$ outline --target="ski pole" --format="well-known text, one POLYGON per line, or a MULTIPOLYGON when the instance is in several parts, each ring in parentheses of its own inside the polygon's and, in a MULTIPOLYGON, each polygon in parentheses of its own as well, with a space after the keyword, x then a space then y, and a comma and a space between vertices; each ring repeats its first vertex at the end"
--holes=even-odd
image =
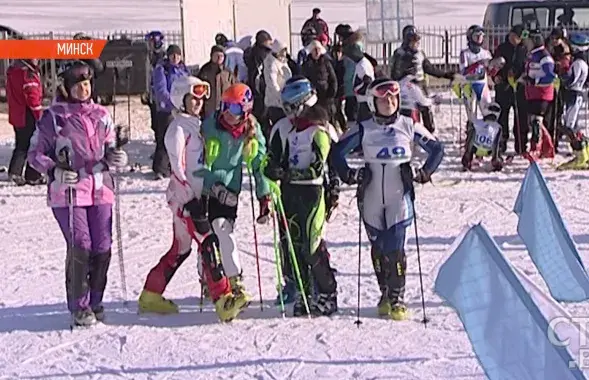
MULTIPOLYGON (((119 170, 117 169, 114 176, 115 208, 115 227, 117 239, 117 251, 119 266, 123 304, 125 307, 128 303, 126 277, 122 237, 120 202, 121 204, 120 195, 120 181, 119 170)), ((122 126, 116 126, 116 149, 118 150, 128 143, 129 139, 129 129, 122 126)))
POLYGON ((244 159, 246 166, 250 184, 250 192, 251 208, 253 228, 253 233, 255 248, 255 253, 259 293, 261 310, 263 311, 263 303, 261 283, 261 277, 259 255, 259 247, 257 235, 257 223, 255 215, 253 182, 252 177, 252 165, 253 159, 257 156, 259 147, 257 138, 252 138, 244 148, 243 153, 244 159))
MULTIPOLYGON (((74 213, 75 193, 74 185, 68 185, 67 190, 68 222, 69 238, 68 247, 68 251, 66 255, 66 278, 68 277, 67 274, 71 269, 71 280, 77 287, 77 273, 75 261, 76 261, 75 254, 75 244, 74 240, 75 236, 74 213)), ((72 170, 73 163, 70 148, 64 147, 58 152, 58 165, 64 169, 68 170, 72 170)), ((70 304, 76 301, 74 297, 74 292, 70 290, 69 293, 72 298, 68 300, 70 304)), ((73 331, 74 323, 70 324, 70 330, 73 331)), ((71 282, 67 285, 71 286, 71 282)))
MULTIPOLYGON (((219 156, 220 152, 220 143, 219 139, 215 138, 211 138, 205 141, 204 158, 206 170, 211 170, 213 164, 219 156)), ((201 275, 200 277, 201 293, 199 304, 199 309, 201 314, 203 312, 204 298, 205 296, 204 287, 206 283, 206 277, 204 281, 201 275)), ((205 209, 208 209, 208 198, 205 198, 205 209)), ((199 265, 199 268, 203 268, 202 264, 197 259, 197 265, 199 265)), ((204 269, 202 269, 202 273, 204 274, 204 269)), ((216 257, 219 257, 218 253, 216 257)), ((198 253, 201 254, 201 252, 198 253)))
POLYGON ((417 215, 415 209, 415 194, 413 189, 413 193, 411 199, 414 217, 414 227, 416 243, 416 251, 417 255, 419 276, 421 297, 423 313, 423 318, 422 323, 424 323, 424 327, 427 328, 427 324, 429 321, 426 314, 426 309, 424 292, 423 281, 422 268, 421 263, 419 241, 419 237, 417 223, 417 215))
POLYGON ((303 298, 305 309, 309 318, 311 318, 310 311, 305 290, 303 286, 301 274, 299 269, 298 262, 291 236, 283 205, 280 196, 281 192, 279 186, 273 181, 269 180, 271 190, 273 205, 274 209, 278 209, 279 213, 279 217, 282 221, 287 239, 288 247, 291 257, 292 264, 300 291, 303 298))
POLYGON ((278 228, 276 220, 277 216, 274 208, 272 217, 273 227, 273 245, 274 249, 276 266, 277 284, 277 289, 279 293, 280 305, 282 317, 285 318, 285 314, 284 297, 281 290, 282 278, 283 278, 282 269, 282 264, 280 256, 281 256, 278 242, 277 229, 278 228))
MULTIPOLYGON (((361 288, 361 264, 362 242, 362 235, 363 205, 359 203, 359 207, 358 236, 358 261, 357 284, 357 319, 355 323, 359 329, 362 322, 360 318, 361 288)), ((358 202, 362 202, 359 194, 360 190, 360 187, 358 187, 357 194, 358 202)), ((360 184, 357 186, 361 186, 360 184)))

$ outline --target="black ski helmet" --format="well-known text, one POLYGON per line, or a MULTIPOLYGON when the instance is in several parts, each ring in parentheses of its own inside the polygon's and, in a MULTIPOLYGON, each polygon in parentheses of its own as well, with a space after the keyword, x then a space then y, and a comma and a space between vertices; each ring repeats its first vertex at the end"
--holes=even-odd
POLYGON ((73 86, 78 83, 87 80, 91 80, 93 76, 93 72, 90 66, 84 62, 79 60, 77 61, 73 61, 67 64, 66 65, 65 70, 61 73, 61 77, 63 82, 63 88, 68 96, 70 95, 70 91, 73 86))
POLYGON ((403 44, 407 44, 412 41, 419 40, 421 37, 418 32, 417 28, 413 25, 408 25, 403 28, 402 32, 402 36, 403 44))
POLYGON ((481 26, 477 25, 473 25, 468 28, 468 29, 466 33, 467 41, 469 44, 473 44, 477 46, 482 46, 482 41, 480 42, 475 41, 473 37, 474 37, 475 34, 483 34, 484 36, 484 30, 481 26))
POLYGON ((531 29, 529 33, 529 37, 533 45, 533 48, 538 48, 544 46, 545 43, 543 34, 542 33, 539 29, 531 29))

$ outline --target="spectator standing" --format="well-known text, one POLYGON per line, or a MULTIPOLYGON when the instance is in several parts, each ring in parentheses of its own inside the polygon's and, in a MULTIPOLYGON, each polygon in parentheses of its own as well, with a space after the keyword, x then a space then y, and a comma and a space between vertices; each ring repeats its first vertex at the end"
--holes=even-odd
POLYGON ((203 65, 198 75, 198 78, 208 83, 210 87, 211 94, 209 98, 204 100, 203 115, 205 119, 220 109, 221 99, 223 92, 235 83, 235 78, 232 72, 227 69, 224 64, 225 58, 225 50, 221 45, 216 45, 211 48, 210 57, 210 61, 203 65))
POLYGON ((10 162, 8 172, 11 179, 19 186, 27 184, 39 184, 44 182, 43 176, 27 163, 27 153, 30 146, 30 141, 36 127, 36 122, 40 119, 42 112, 43 89, 37 59, 17 60, 9 67, 6 74, 7 78, 7 94, 9 122, 13 127, 15 135, 15 147, 10 162))
POLYGON ((169 45, 166 51, 166 58, 159 64, 158 64, 153 72, 152 80, 157 109, 156 122, 156 147, 154 155, 152 168, 155 174, 155 179, 161 179, 170 175, 170 165, 169 158, 164 143, 164 137, 170 122, 173 118, 172 112, 174 109, 170 96, 170 92, 172 84, 178 77, 190 75, 182 59, 182 49, 177 45, 169 45))

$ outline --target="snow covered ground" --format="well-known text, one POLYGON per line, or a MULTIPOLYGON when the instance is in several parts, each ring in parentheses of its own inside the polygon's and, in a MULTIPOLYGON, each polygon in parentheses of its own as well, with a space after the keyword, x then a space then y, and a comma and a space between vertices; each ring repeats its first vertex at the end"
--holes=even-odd
MULTIPOLYGON (((76 5, 65 7, 63 1, 51 0, 29 0, 25 2, 17 0, 3 0, 0 23, 21 31, 34 32, 51 31, 87 31, 132 30, 180 30, 179 0, 76 0, 76 5)), ((433 2, 426 0, 414 0, 414 12, 416 24, 422 26, 447 26, 468 25, 482 23, 482 19, 487 3, 496 1, 477 0, 470 2, 454 0, 444 0, 433 2)), ((292 18, 293 32, 298 32, 304 21, 311 16, 311 10, 315 7, 322 8, 322 17, 329 22, 332 32, 338 23, 348 23, 355 27, 366 26, 366 0, 323 0, 319 2, 307 0, 292 0, 292 18)), ((384 4, 397 4, 386 0, 384 4)))
MULTIPOLYGON (((0 279, 0 379, 313 379, 401 379, 405 380, 480 379, 484 377, 457 316, 432 293, 436 266, 445 258, 446 250, 466 223, 482 220, 515 265, 522 269, 543 286, 516 233, 516 217, 511 211, 526 165, 518 160, 503 173, 460 173, 450 107, 444 104, 436 115, 440 138, 446 142, 447 156, 433 183, 418 189, 416 208, 427 311, 430 321, 426 330, 420 322, 422 314, 414 231, 409 229, 407 300, 413 315, 410 321, 396 322, 376 318, 376 307, 379 295, 370 260, 366 235, 362 235, 361 296, 361 326, 356 328, 358 237, 358 217, 351 187, 343 191, 338 216, 328 225, 327 240, 334 266, 338 271, 340 314, 331 318, 305 319, 281 318, 278 309, 271 304, 276 294, 271 227, 258 227, 264 310, 257 299, 257 285, 248 184, 241 199, 236 239, 242 252, 246 284, 257 300, 232 324, 218 324, 210 303, 199 313, 199 289, 195 257, 189 258, 165 293, 181 305, 182 313, 171 316, 138 315, 136 302, 147 273, 169 246, 171 240, 170 213, 164 203, 165 182, 154 182, 142 173, 123 174, 122 184, 122 225, 129 303, 125 306, 121 297, 119 270, 115 249, 106 295, 107 324, 91 330, 68 331, 69 318, 64 302, 64 272, 65 244, 45 200, 45 189, 38 187, 13 187, 0 173, 0 279)), ((544 165, 549 185, 585 260, 589 252, 589 212, 584 208, 588 175, 584 172, 556 172, 544 165)), ((132 114, 133 140, 128 149, 132 160, 147 163, 153 148, 146 107, 134 102, 132 114)), ((7 163, 10 152, 11 129, 0 115, 0 163, 7 163)), ((587 315, 589 307, 584 303, 567 308, 574 315, 587 315)), ((124 120, 125 104, 117 114, 124 120)), ((454 126, 459 122, 454 108, 454 126)))

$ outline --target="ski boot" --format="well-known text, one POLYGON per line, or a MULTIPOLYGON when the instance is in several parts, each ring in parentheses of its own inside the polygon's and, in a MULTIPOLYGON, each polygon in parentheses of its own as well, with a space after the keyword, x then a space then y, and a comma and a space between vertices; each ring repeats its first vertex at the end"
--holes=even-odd
MULTIPOLYGON (((282 293, 282 299, 284 304, 290 304, 294 302, 295 302, 295 296, 297 291, 295 282, 290 280, 287 280, 282 290, 277 290, 282 293)), ((275 305, 281 305, 281 299, 280 294, 276 297, 275 305)))
POLYGON ((248 304, 250 302, 252 298, 250 294, 246 292, 245 286, 243 284, 242 279, 240 275, 238 275, 233 277, 229 278, 229 281, 231 286, 232 292, 236 297, 240 296, 248 300, 248 304))
POLYGON ((178 306, 173 302, 165 298, 160 294, 152 292, 145 290, 143 290, 140 296, 138 303, 140 313, 147 313, 170 314, 174 314, 179 312, 178 306))
POLYGON ((557 170, 581 170, 589 168, 589 145, 584 145, 581 150, 573 151, 574 158, 567 162, 563 163, 557 167, 557 170))
POLYGON ((319 293, 316 299, 313 301, 311 307, 310 305, 311 313, 315 316, 330 316, 338 311, 337 300, 337 292, 332 293, 319 293))
POLYGON ((100 305, 99 306, 93 307, 92 310, 97 321, 102 322, 104 322, 105 318, 105 315, 104 306, 100 305))
POLYGON ((229 322, 239 315, 240 312, 248 306, 249 302, 243 295, 234 295, 233 293, 229 293, 221 296, 215 303, 215 310, 219 318, 223 322, 229 322))
POLYGON ((405 320, 409 318, 409 314, 408 310, 406 306, 403 302, 397 302, 391 306, 391 310, 389 314, 390 318, 396 321, 401 321, 405 320))
POLYGON ((23 176, 19 175, 12 174, 11 173, 10 178, 16 185, 17 186, 22 186, 26 185, 26 181, 23 176))
POLYGON ((383 294, 377 306, 378 315, 381 317, 388 317, 391 313, 391 304, 386 294, 383 294))
POLYGON ((79 310, 72 313, 72 326, 85 327, 89 327, 94 325, 97 323, 97 319, 92 311, 88 309, 82 309, 84 310, 79 310))
MULTIPOLYGON (((296 292, 294 299, 293 312, 293 316, 296 317, 306 316, 308 315, 307 310, 305 306, 305 300, 300 292, 296 292)), ((313 301, 309 294, 307 297, 306 302, 309 309, 310 312, 312 308, 313 301)))

